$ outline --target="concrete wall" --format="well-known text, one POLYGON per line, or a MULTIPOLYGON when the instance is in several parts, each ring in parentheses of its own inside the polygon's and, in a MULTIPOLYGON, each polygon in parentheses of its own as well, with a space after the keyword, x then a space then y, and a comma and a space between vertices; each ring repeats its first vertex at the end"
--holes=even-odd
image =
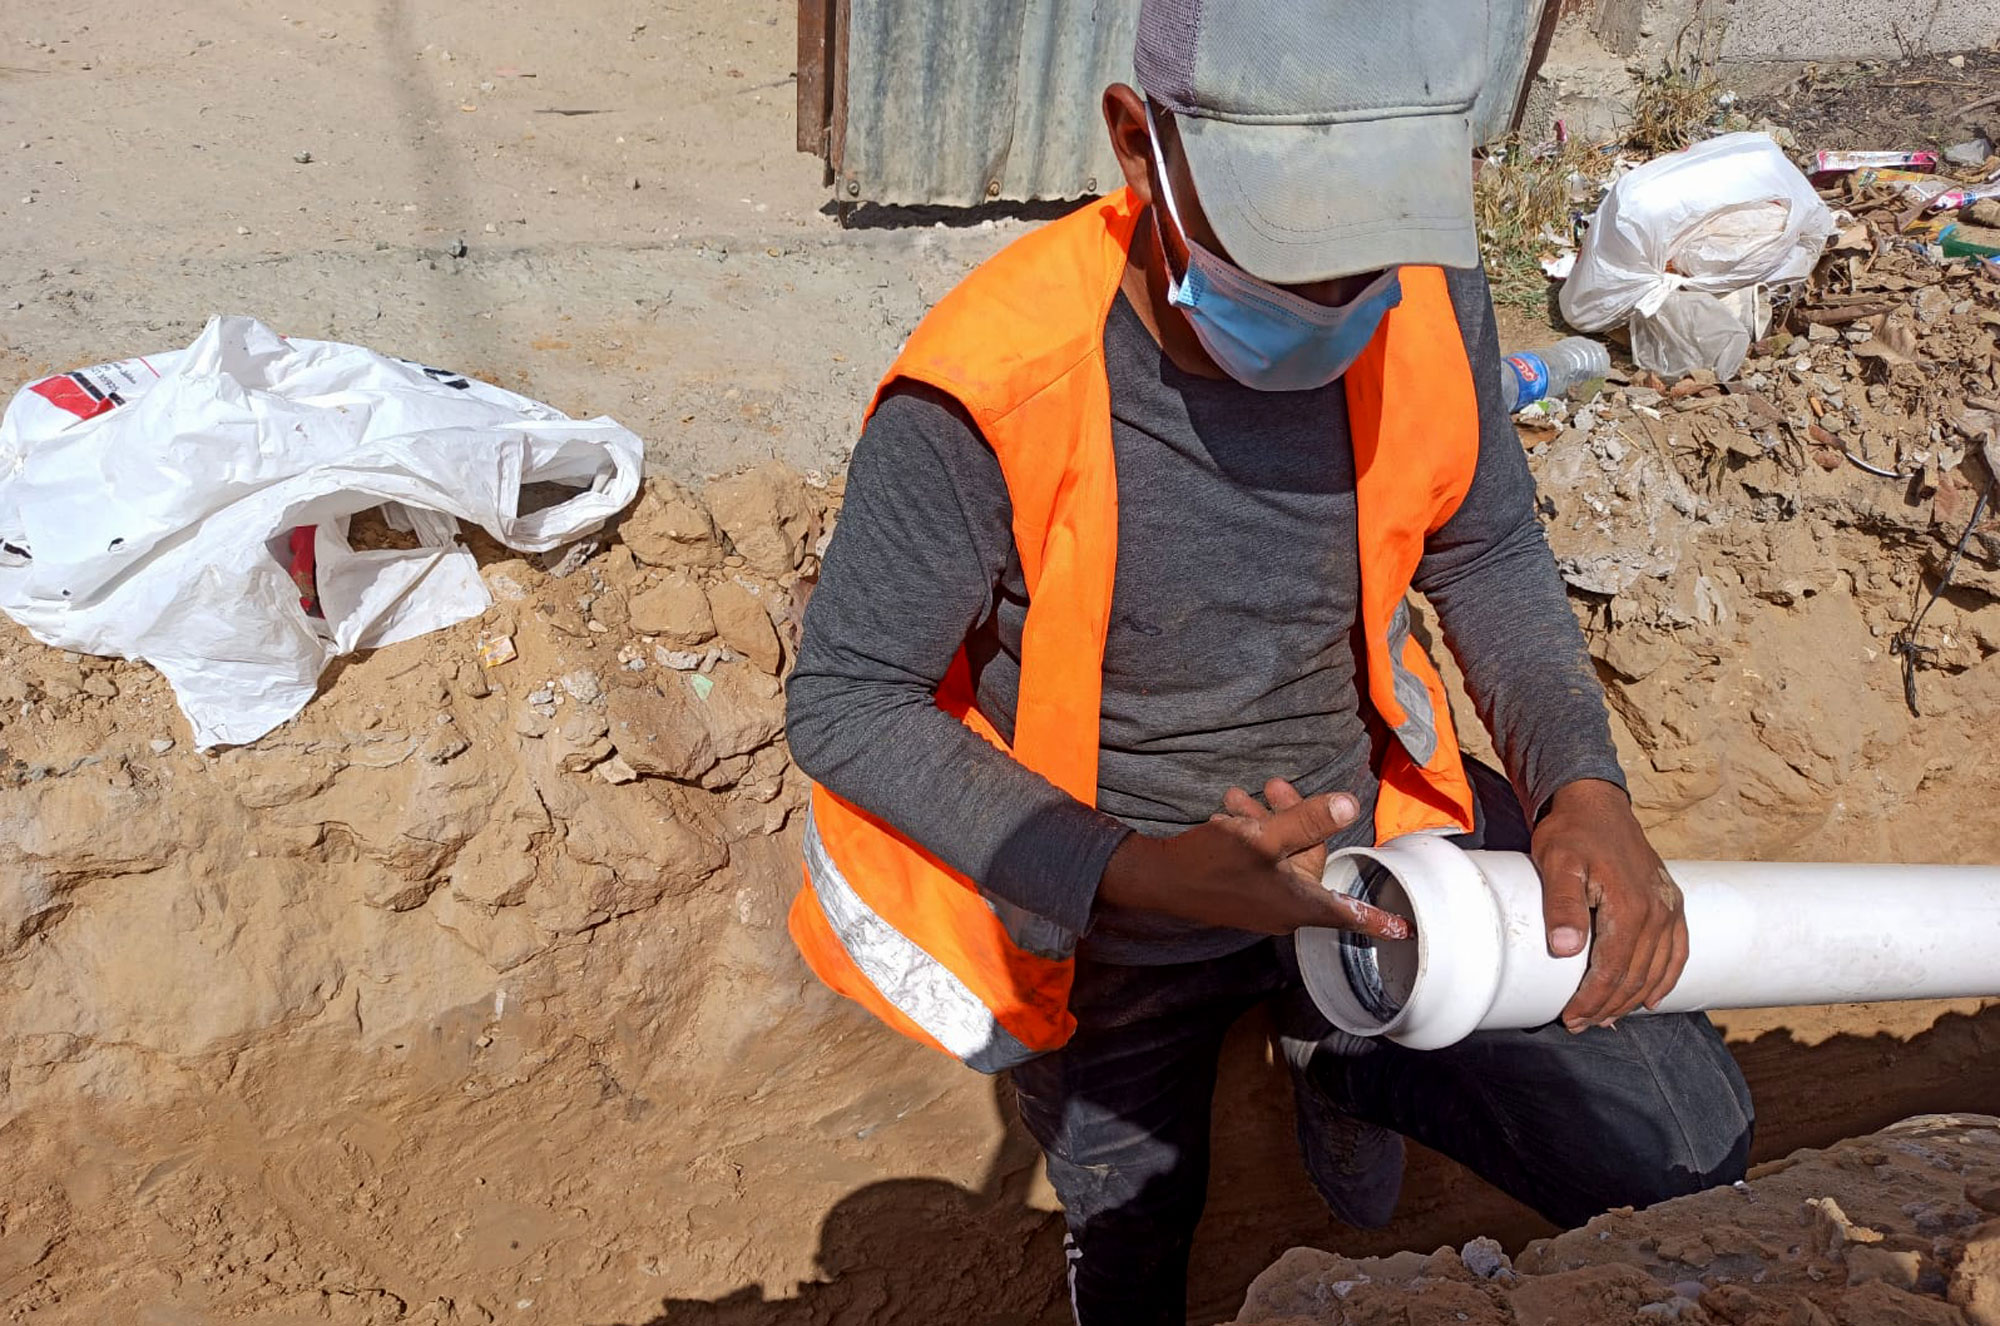
POLYGON ((1864 59, 1973 50, 2000 43, 2000 0, 1596 0, 1595 29, 1605 45, 1618 54, 1644 57, 1649 65, 1670 53, 1676 37, 1686 31, 1690 40, 1705 27, 1720 29, 1718 56, 1725 61, 1864 59))

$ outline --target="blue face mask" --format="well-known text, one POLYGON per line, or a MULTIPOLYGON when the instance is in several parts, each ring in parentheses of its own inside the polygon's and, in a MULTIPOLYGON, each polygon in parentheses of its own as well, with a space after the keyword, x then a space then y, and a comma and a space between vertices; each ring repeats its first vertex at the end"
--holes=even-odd
MULTIPOLYGON (((1168 298, 1184 313, 1199 342, 1218 367, 1239 383, 1260 391, 1297 391, 1322 387, 1344 374, 1366 348, 1387 312, 1400 304, 1401 292, 1397 269, 1386 270, 1353 299, 1339 306, 1320 305, 1253 276, 1193 242, 1182 224, 1172 194, 1149 104, 1148 115, 1161 196, 1190 257, 1186 277, 1175 277, 1168 260, 1168 298)), ((1154 223, 1164 259, 1166 247, 1155 207, 1154 223)))

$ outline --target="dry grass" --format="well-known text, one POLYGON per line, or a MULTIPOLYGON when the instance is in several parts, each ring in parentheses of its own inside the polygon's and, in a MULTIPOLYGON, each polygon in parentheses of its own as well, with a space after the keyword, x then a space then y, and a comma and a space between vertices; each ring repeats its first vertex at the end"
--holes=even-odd
POLYGON ((1721 24, 1705 21, 1699 14, 1677 36, 1671 52, 1660 71, 1642 80, 1633 108, 1633 126, 1627 146, 1648 158, 1682 149, 1710 135, 1705 131, 1719 116, 1718 94, 1723 90, 1714 73, 1722 35, 1721 24))
POLYGON ((1474 190, 1475 214, 1482 251, 1494 301, 1537 312, 1546 308, 1548 280, 1539 263, 1557 247, 1545 236, 1570 233, 1572 210, 1594 208, 1598 174, 1604 169, 1595 147, 1573 140, 1540 156, 1513 142, 1481 163, 1474 190), (1579 203, 1572 197, 1573 179, 1585 180, 1592 197, 1579 203))
POLYGON ((1648 158, 1684 148, 1709 135, 1704 131, 1717 116, 1720 85, 1703 71, 1666 70, 1643 81, 1634 103, 1634 123, 1628 142, 1632 149, 1648 158))

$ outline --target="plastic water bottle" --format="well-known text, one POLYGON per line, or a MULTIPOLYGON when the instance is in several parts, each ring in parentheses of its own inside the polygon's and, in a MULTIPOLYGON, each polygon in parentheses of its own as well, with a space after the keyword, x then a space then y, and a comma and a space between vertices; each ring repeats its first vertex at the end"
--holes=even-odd
POLYGON ((1510 414, 1546 398, 1562 396, 1575 386, 1606 377, 1610 368, 1609 352, 1603 344, 1589 338, 1572 336, 1538 351, 1514 353, 1503 357, 1501 379, 1504 399, 1510 414))

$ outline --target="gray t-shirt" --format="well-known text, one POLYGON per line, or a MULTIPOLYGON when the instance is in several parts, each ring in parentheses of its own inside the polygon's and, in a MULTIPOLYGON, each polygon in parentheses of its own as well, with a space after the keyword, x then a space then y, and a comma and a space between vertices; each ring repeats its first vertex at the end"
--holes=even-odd
MULTIPOLYGON (((1347 789, 1361 800, 1365 814, 1335 845, 1368 842, 1383 733, 1364 702, 1353 466, 1343 385, 1273 394, 1184 373, 1169 361, 1121 294, 1104 330, 1119 497, 1118 559, 1104 669, 1097 806, 1082 806, 936 709, 932 695, 961 645, 969 655, 980 711, 1010 737, 1018 692, 1021 630, 1028 604, 1000 465, 956 400, 914 383, 889 392, 862 435, 789 690, 788 736, 795 759, 810 776, 901 829, 994 897, 1082 932, 1087 954, 1107 963, 1152 964, 1200 960, 1244 948, 1258 936, 1094 905, 1101 870, 1128 831, 1167 836, 1207 820, 1232 784, 1255 792, 1278 776, 1308 795, 1347 789)), ((1563 784, 1585 777, 1622 782, 1597 683, 1534 511, 1534 482, 1499 396, 1497 342, 1484 274, 1474 271, 1447 280, 1476 374, 1482 454, 1462 508, 1428 541, 1415 583, 1431 600, 1524 804, 1534 812, 1563 784)))

